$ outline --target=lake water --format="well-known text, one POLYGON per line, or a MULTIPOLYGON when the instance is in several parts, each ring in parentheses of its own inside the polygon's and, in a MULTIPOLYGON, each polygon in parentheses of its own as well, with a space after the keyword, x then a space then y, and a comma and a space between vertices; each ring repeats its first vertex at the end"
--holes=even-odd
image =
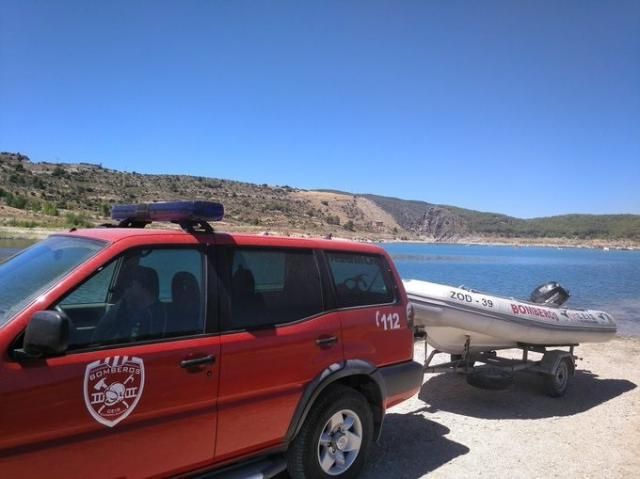
POLYGON ((640 251, 606 251, 593 249, 513 247, 505 246, 477 246, 430 244, 387 244, 383 247, 390 253, 402 277, 406 279, 418 279, 457 286, 463 285, 475 289, 503 296, 527 299, 534 288, 547 281, 557 281, 570 291, 571 297, 565 305, 575 308, 590 308, 604 310, 613 314, 618 326, 618 334, 640 336, 640 251))
MULTIPOLYGON (((382 245, 391 255, 402 277, 406 279, 418 279, 457 286, 462 285, 498 295, 527 299, 534 288, 547 281, 558 281, 572 293, 567 306, 577 308, 590 308, 608 311, 615 317, 620 335, 640 336, 640 251, 607 251, 591 249, 514 247, 502 246, 477 246, 430 244, 396 244, 382 245)), ((16 252, 32 243, 28 241, 0 240, 0 259, 16 252)))

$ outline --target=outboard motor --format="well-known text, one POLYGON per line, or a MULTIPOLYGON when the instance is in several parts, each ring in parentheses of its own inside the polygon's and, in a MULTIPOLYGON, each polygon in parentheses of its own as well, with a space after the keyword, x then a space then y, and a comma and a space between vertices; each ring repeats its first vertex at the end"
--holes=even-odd
POLYGON ((531 293, 530 298, 531 302, 540 304, 560 306, 568 300, 570 296, 569 291, 563 287, 557 282, 552 281, 544 284, 538 287, 531 293))

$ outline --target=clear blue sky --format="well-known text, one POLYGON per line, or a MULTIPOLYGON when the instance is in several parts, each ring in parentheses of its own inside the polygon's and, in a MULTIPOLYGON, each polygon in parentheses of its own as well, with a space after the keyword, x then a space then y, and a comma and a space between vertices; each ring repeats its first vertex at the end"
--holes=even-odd
POLYGON ((527 217, 567 213, 640 213, 640 1, 321 1, 118 1, 100 2, 0 0, 0 150, 22 152, 35 161, 102 163, 104 167, 147 173, 180 173, 307 188, 327 188, 421 200, 527 217))

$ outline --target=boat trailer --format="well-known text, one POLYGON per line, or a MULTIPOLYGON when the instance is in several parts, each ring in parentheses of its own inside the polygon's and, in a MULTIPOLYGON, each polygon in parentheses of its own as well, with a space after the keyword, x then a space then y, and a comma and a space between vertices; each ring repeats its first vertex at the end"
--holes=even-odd
POLYGON ((579 344, 553 345, 537 345, 522 343, 517 343, 517 348, 523 352, 521 358, 510 358, 499 356, 496 350, 479 352, 471 352, 470 336, 466 336, 466 340, 463 353, 458 355, 454 354, 450 355, 450 361, 431 366, 435 355, 446 353, 435 349, 428 354, 428 337, 425 333, 424 340, 424 361, 423 365, 425 373, 452 372, 466 375, 467 382, 473 386, 486 389, 504 389, 511 385, 513 381, 514 373, 522 371, 539 374, 544 377, 544 388, 547 394, 552 397, 562 397, 566 392, 570 378, 575 372, 576 361, 578 357, 574 355, 574 348, 579 344), (538 360, 529 359, 529 352, 542 354, 542 358, 538 360), (549 349, 549 347, 558 348, 569 348, 569 350, 549 349))

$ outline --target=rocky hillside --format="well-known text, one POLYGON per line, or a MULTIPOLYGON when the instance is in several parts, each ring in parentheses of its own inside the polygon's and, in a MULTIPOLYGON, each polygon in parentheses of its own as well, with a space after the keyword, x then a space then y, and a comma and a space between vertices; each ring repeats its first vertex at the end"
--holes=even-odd
POLYGON ((413 239, 450 242, 472 240, 484 241, 524 239, 549 239, 623 241, 640 242, 640 215, 570 215, 525 220, 494 213, 485 213, 454 207, 366 194, 358 195, 335 191, 308 191, 289 186, 259 185, 212 178, 177 175, 152 175, 111 170, 98 165, 85 163, 73 164, 33 163, 24 154, 0 153, 0 226, 24 228, 82 226, 107 222, 112 204, 181 199, 215 200, 225 204, 226 216, 222 228, 229 230, 268 231, 284 234, 332 235, 371 239, 413 239))
POLYGON ((388 238, 413 236, 402 229, 392 217, 370 200, 348 194, 307 191, 287 186, 259 185, 211 178, 177 175, 150 175, 133 172, 121 172, 86 163, 72 164, 33 163, 24 154, 0 153, 0 225, 32 228, 42 226, 58 227, 90 225, 107 222, 112 204, 182 199, 221 201, 225 206, 226 213, 223 228, 229 230, 271 231, 283 234, 304 233, 369 238, 388 238))
POLYGON ((449 241, 468 236, 472 231, 467 223, 461 216, 456 214, 449 208, 418 201, 410 201, 372 195, 364 195, 364 197, 374 202, 393 217, 403 229, 425 237, 431 238, 437 241, 449 241))
POLYGON ((520 219, 500 214, 480 212, 456 207, 431 204, 425 202, 404 200, 373 195, 362 195, 391 214, 402 228, 419 235, 432 238, 438 241, 449 241, 473 236, 477 237, 510 239, 517 238, 560 238, 582 240, 621 240, 640 241, 640 215, 564 215, 544 218, 520 219))

